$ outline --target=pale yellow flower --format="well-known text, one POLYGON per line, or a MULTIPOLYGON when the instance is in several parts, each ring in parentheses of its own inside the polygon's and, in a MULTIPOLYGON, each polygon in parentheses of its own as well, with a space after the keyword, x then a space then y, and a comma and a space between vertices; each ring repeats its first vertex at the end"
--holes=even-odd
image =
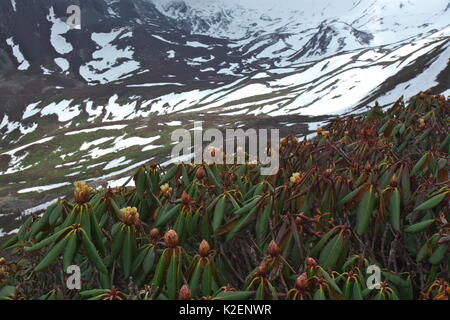
POLYGON ((290 181, 294 184, 296 184, 300 182, 301 180, 301 174, 297 172, 295 172, 295 174, 294 172, 290 178, 290 181))

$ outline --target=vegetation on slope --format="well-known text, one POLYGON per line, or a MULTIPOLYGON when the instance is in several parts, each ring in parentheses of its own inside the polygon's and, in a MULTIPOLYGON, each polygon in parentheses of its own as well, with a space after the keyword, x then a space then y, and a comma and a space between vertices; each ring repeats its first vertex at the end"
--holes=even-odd
POLYGON ((450 189, 448 175, 450 136, 448 128, 450 100, 423 91, 405 106, 399 99, 387 112, 376 106, 365 114, 336 119, 324 129, 318 129, 318 136, 311 141, 300 141, 291 135, 281 140, 280 149, 281 168, 276 176, 260 177, 258 164, 232 165, 174 165, 165 172, 154 162, 139 168, 133 178, 136 186, 94 191, 84 183, 76 183, 73 200, 61 200, 48 208, 42 216, 31 215, 18 232, 2 246, 12 255, 0 261, 0 296, 6 299, 310 299, 446 299, 450 297, 449 271, 450 221, 449 207, 450 189), (82 273, 82 291, 67 290, 64 269, 73 264, 80 266, 82 273), (370 265, 380 266, 382 273, 379 289, 368 289, 367 279, 372 275, 366 272, 370 265))

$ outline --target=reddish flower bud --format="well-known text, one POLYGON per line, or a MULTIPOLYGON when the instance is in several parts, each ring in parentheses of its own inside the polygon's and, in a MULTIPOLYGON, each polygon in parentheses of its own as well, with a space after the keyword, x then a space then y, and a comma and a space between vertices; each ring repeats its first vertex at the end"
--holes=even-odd
POLYGON ((295 288, 299 291, 303 291, 307 289, 309 283, 306 272, 304 273, 298 277, 295 282, 295 288))
POLYGON ((202 180, 205 176, 206 174, 204 169, 202 168, 198 168, 200 169, 197 169, 196 173, 196 177, 198 180, 202 180))
POLYGON ((306 260, 306 262, 309 268, 310 267, 314 267, 318 265, 318 264, 314 258, 310 257, 309 256, 306 260))
POLYGON ((260 276, 265 276, 267 272, 267 264, 265 263, 263 263, 257 267, 257 274, 260 276))
POLYGON ((184 191, 183 192, 181 196, 182 203, 185 205, 189 205, 191 201, 191 196, 190 198, 189 194, 184 191))
POLYGON ((204 240, 200 243, 199 247, 198 252, 201 257, 207 257, 209 253, 210 249, 210 247, 209 243, 205 240, 204 240))
POLYGON ((149 235, 152 242, 157 242, 159 238, 160 234, 158 229, 157 228, 153 228, 150 232, 149 235))
POLYGON ((169 248, 175 248, 178 244, 178 236, 175 230, 168 230, 164 235, 164 241, 169 248))
POLYGON ((390 185, 392 187, 396 187, 398 183, 398 179, 396 175, 397 174, 394 174, 391 179, 390 182, 389 186, 390 185))
POLYGON ((192 296, 189 288, 186 284, 184 285, 183 285, 179 292, 178 300, 191 300, 192 296))
POLYGON ((268 254, 272 257, 278 257, 280 254, 280 249, 276 242, 273 240, 272 240, 269 245, 268 250, 268 254))
POLYGON ((153 160, 153 161, 150 162, 150 168, 152 169, 156 169, 158 165, 158 163, 157 162, 153 160))

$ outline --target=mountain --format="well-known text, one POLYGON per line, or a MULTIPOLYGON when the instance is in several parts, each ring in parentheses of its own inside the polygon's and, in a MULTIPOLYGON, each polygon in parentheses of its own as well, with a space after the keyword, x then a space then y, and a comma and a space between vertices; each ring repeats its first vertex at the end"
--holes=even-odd
POLYGON ((398 0, 291 1, 211 0, 2 0, 0 7, 0 211, 7 214, 52 200, 58 195, 68 191, 75 180, 125 182, 121 177, 137 166, 153 158, 165 163, 171 148, 170 132, 181 126, 192 130, 194 120, 204 120, 204 127, 278 127, 283 135, 293 132, 300 136, 310 133, 331 116, 352 112, 361 112, 376 101, 385 106, 403 95, 406 99, 422 89, 432 88, 434 93, 450 95, 450 7, 447 0, 412 1, 398 0), (72 29, 65 23, 68 7, 74 3, 81 7, 81 29, 72 29))

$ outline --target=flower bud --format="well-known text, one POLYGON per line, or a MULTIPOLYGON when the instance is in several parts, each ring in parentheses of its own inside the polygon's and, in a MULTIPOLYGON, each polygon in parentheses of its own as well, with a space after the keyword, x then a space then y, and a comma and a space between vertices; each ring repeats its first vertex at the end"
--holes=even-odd
POLYGON ((149 236, 152 243, 156 243, 158 241, 160 234, 158 229, 156 228, 154 228, 150 231, 149 236))
POLYGON ((309 256, 306 260, 306 262, 309 268, 310 267, 314 267, 318 265, 318 264, 314 258, 310 257, 309 256))
POLYGON ((204 178, 206 174, 204 169, 202 168, 198 168, 196 172, 196 177, 198 180, 202 180, 204 178))
POLYGON ((260 264, 257 268, 257 275, 261 276, 265 276, 267 272, 267 264, 265 263, 260 264))
POLYGON ((210 249, 210 247, 209 243, 205 240, 204 240, 200 243, 199 247, 198 252, 201 257, 207 257, 209 253, 210 249))
POLYGON ((191 196, 190 198, 189 194, 184 191, 183 192, 181 196, 181 200, 184 205, 189 205, 191 201, 191 196))
POLYGON ((5 258, 1 257, 0 260, 0 266, 4 265, 6 262, 5 258))
POLYGON ((175 248, 178 244, 178 236, 175 230, 168 230, 164 235, 164 241, 168 248, 175 248))
POLYGON ((398 183, 398 179, 396 175, 397 174, 394 174, 391 179, 390 182, 389 186, 390 185, 392 187, 396 187, 398 183))
POLYGON ((326 169, 324 172, 324 176, 327 177, 331 176, 331 175, 333 172, 333 170, 331 169, 326 169))
POLYGON ((273 240, 272 240, 269 245, 268 250, 268 254, 272 257, 278 257, 280 254, 280 249, 276 242, 273 240))
POLYGON ((304 273, 298 277, 295 282, 295 288, 299 291, 303 291, 307 289, 308 285, 308 280, 307 275, 308 274, 304 273))
POLYGON ((179 292, 178 300, 191 300, 192 296, 189 288, 186 284, 184 285, 183 285, 179 292))
POLYGON ((438 241, 438 244, 441 245, 446 244, 444 243, 450 242, 450 236, 443 236, 445 237, 441 237, 438 241))
POLYGON ((152 160, 150 163, 150 168, 154 170, 155 169, 157 168, 158 164, 156 161, 152 160))

